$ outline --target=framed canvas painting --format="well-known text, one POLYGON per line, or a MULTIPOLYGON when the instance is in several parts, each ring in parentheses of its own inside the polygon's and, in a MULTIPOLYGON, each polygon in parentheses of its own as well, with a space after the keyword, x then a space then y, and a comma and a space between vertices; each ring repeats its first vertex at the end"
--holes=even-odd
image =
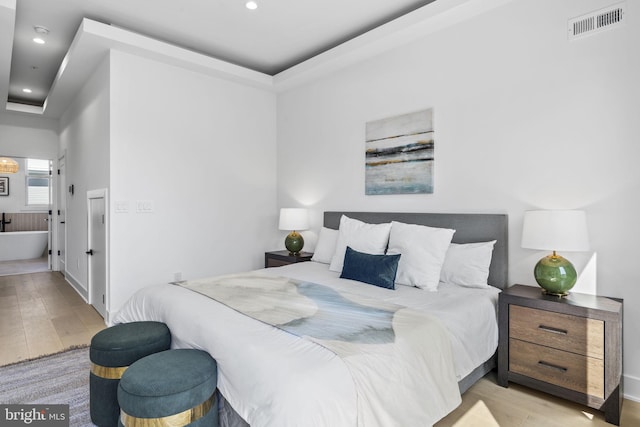
POLYGON ((0 177, 0 196, 8 196, 9 194, 9 178, 7 177, 0 177))
POLYGON ((369 122, 366 123, 365 180, 365 195, 406 194, 428 194, 433 192, 434 139, 433 118, 433 108, 416 112, 369 122))

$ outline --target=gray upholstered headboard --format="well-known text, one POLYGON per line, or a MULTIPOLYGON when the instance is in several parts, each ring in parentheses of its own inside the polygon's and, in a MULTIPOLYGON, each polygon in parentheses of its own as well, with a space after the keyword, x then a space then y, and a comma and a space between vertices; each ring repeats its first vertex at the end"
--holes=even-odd
POLYGON ((449 228, 457 230, 453 237, 453 243, 471 243, 497 240, 494 248, 488 281, 492 285, 501 289, 507 288, 508 282, 508 216, 504 214, 428 213, 391 213, 369 212, 324 212, 324 227, 338 229, 341 216, 343 215, 369 223, 383 223, 392 221, 443 228, 449 228))

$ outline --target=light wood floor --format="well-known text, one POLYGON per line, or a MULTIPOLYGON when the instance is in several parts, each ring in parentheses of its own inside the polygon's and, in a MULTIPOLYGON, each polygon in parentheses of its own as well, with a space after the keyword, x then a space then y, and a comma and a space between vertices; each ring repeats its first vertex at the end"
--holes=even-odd
MULTIPOLYGON (((468 390, 462 397, 462 404, 449 415, 437 423, 434 427, 574 427, 614 427, 604 421, 604 415, 599 411, 515 384, 510 384, 507 389, 497 385, 495 372, 491 372, 468 390)), ((635 427, 640 426, 640 403, 625 399, 622 406, 621 427, 635 427)))
MULTIPOLYGON (((0 366, 5 364, 60 351, 71 346, 89 344, 92 336, 105 327, 103 320, 93 308, 84 302, 58 272, 39 273, 0 277, 0 366)), ((506 389, 497 385, 494 373, 490 373, 467 391, 462 398, 462 405, 434 426, 438 427, 611 427, 600 412, 514 384, 506 389)), ((624 400, 621 427, 640 427, 640 403, 624 400)))
POLYGON ((86 304, 73 288, 67 283, 59 272, 46 272, 16 275, 0 276, 0 366, 11 363, 61 351, 73 346, 88 345, 94 334, 106 327, 102 318, 91 305, 86 304))

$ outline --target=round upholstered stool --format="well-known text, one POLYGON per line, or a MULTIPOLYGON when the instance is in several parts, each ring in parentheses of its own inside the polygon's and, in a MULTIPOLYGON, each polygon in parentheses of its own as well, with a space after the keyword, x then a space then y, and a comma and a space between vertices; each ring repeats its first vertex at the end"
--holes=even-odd
POLYGON ((142 321, 115 325, 99 332, 92 338, 90 348, 91 371, 90 376, 90 414, 92 422, 101 427, 112 427, 117 425, 120 412, 117 400, 117 386, 122 375, 129 365, 141 358, 170 348, 171 336, 169 329, 164 323, 148 321, 142 321))
POLYGON ((118 399, 121 410, 119 425, 124 427, 185 426, 218 426, 218 406, 216 390, 217 384, 217 364, 207 352, 193 349, 175 349, 154 354, 139 360, 131 365, 123 375, 118 387, 118 399))

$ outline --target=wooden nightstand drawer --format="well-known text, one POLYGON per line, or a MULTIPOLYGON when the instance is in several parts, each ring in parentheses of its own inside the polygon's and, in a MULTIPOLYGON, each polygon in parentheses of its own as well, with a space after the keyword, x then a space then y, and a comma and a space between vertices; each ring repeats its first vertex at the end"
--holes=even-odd
POLYGON ((619 299, 571 292, 564 298, 545 294, 538 287, 515 285, 500 292, 498 309, 499 323, 498 384, 507 387, 509 382, 514 382, 603 411, 607 422, 619 425, 622 401, 623 382, 622 369, 622 335, 623 301, 619 299))
POLYGON ((511 338, 509 342, 509 370, 520 374, 562 387, 601 398, 604 398, 604 360, 576 354, 526 342, 511 338))
POLYGON ((604 359, 604 321, 536 309, 515 305, 510 305, 509 326, 509 337, 582 355, 600 359, 604 359))
POLYGON ((279 251, 265 252, 265 268, 278 267, 300 262, 310 261, 313 256, 313 253, 303 252, 298 253, 300 254, 294 255, 290 254, 288 251, 284 250, 285 251, 279 251))
POLYGON ((266 268, 277 267, 283 266, 291 264, 291 262, 286 260, 270 258, 268 258, 265 266, 266 268))

